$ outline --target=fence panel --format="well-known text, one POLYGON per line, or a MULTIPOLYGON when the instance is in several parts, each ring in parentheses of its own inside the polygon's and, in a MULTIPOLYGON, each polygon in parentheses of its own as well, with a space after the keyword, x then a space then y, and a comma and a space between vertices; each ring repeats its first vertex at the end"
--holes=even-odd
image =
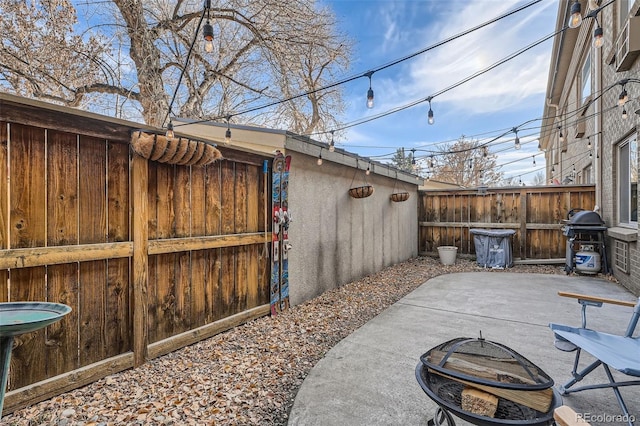
POLYGON ((92 115, 20 102, 14 97, 0 95, 0 291, 0 302, 25 301, 65 302, 73 311, 60 321, 37 332, 15 338, 4 409, 6 413, 126 369, 269 312, 269 254, 267 177, 262 171, 263 157, 231 150, 222 153, 228 159, 200 168, 160 164, 132 155, 129 144, 132 127, 117 120, 103 121, 92 115))
POLYGON ((512 229, 516 231, 511 240, 514 258, 525 259, 558 259, 564 257, 566 240, 561 231, 562 220, 566 219, 568 211, 574 208, 593 209, 595 202, 595 187, 591 185, 579 186, 566 186, 501 188, 490 188, 486 193, 481 194, 474 190, 421 191, 418 205, 419 231, 419 249, 421 253, 436 253, 438 246, 453 245, 457 247, 460 254, 475 255, 475 247, 470 229, 474 228, 495 229, 512 229))

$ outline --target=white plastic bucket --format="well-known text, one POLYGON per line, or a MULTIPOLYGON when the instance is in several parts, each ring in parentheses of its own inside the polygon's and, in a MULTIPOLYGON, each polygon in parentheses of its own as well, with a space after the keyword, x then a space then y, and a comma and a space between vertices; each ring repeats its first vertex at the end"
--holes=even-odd
POLYGON ((441 246, 437 248, 441 263, 444 265, 453 265, 455 264, 457 252, 458 248, 454 246, 441 246))

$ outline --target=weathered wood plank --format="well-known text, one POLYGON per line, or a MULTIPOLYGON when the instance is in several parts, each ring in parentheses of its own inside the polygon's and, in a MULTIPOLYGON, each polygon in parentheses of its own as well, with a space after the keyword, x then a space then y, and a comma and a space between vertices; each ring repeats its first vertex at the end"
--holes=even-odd
MULTIPOLYGON (((259 232, 259 214, 260 210, 259 199, 259 186, 261 178, 261 172, 259 168, 255 167, 248 167, 247 170, 247 223, 246 232, 259 232)), ((258 294, 259 284, 259 270, 258 263, 259 259, 257 246, 251 246, 247 248, 247 266, 246 271, 247 287, 246 306, 251 309, 259 304, 258 294)))
POLYGON ((175 217, 175 222, 172 236, 177 237, 187 237, 191 236, 191 211, 192 205, 190 201, 191 193, 190 168, 186 167, 174 167, 174 181, 175 189, 173 193, 173 198, 175 217))
POLYGON ((106 356, 109 357, 115 356, 132 350, 132 324, 129 309, 131 305, 130 300, 129 269, 129 259, 112 259, 107 261, 106 310, 106 356))
POLYGON ((156 308, 154 314, 155 322, 149 325, 149 343, 164 339, 172 335, 174 327, 175 297, 175 287, 174 270, 173 266, 175 257, 173 254, 164 254, 162 255, 152 256, 153 262, 149 262, 155 266, 153 273, 149 273, 155 278, 153 283, 155 298, 153 302, 156 308))
POLYGON ((221 249, 214 249, 205 251, 207 255, 206 274, 206 311, 207 323, 220 319, 223 312, 221 294, 221 249))
POLYGON ((10 248, 36 247, 44 246, 46 241, 46 223, 45 144, 45 131, 16 124, 12 124, 10 128, 11 147, 9 160, 11 173, 10 187, 10 248))
POLYGON ((130 141, 129 132, 136 123, 127 122, 80 110, 67 108, 47 103, 44 103, 23 98, 13 98, 17 101, 8 100, 11 95, 0 93, 0 118, 9 122, 30 126, 36 128, 63 129, 69 132, 82 134, 102 138, 108 138, 126 143, 130 141))
POLYGON ((106 356, 106 302, 105 297, 107 276, 106 261, 80 262, 80 271, 79 294, 80 299, 79 314, 80 328, 82 332, 79 339, 80 359, 80 365, 85 366, 103 360, 106 356))
MULTIPOLYGON (((4 177, 8 176, 7 164, 8 158, 8 152, 7 150, 9 142, 8 137, 8 130, 9 124, 4 121, 0 121, 0 175, 3 177, 0 181, 0 249, 6 249, 9 245, 9 236, 7 232, 9 226, 8 197, 8 180, 4 177)), ((9 284, 8 280, 9 276, 8 271, 4 270, 0 270, 0 303, 9 301, 8 289, 9 291, 9 284)))
MULTIPOLYGON (((156 307, 155 318, 157 323, 150 325, 153 332, 153 339, 150 335, 150 342, 163 339, 174 334, 175 314, 175 292, 176 288, 175 269, 175 257, 172 253, 155 256, 154 282, 156 299, 154 303, 156 307)), ((156 217, 156 238, 171 238, 175 236, 175 204, 174 199, 175 181, 174 166, 163 164, 159 164, 156 170, 156 213, 151 215, 156 217)), ((148 255, 152 255, 151 246, 154 240, 149 241, 148 255)))
POLYGON ((132 344, 134 358, 133 363, 136 367, 142 364, 147 356, 147 346, 149 339, 148 318, 150 318, 149 310, 150 300, 155 300, 150 297, 149 287, 151 283, 148 253, 149 249, 149 233, 151 218, 155 221, 154 210, 147 204, 151 198, 149 191, 149 162, 138 155, 134 155, 132 160, 131 173, 132 198, 131 220, 133 243, 133 258, 131 263, 132 277, 132 294, 130 299, 133 303, 132 314, 132 344))
POLYGON ((110 358, 88 366, 83 367, 50 379, 42 381, 7 392, 5 396, 3 411, 3 415, 7 415, 17 410, 63 393, 86 385, 108 376, 133 367, 133 353, 127 353, 114 358, 110 358))
POLYGON ((107 231, 107 241, 112 242, 121 242, 130 240, 129 220, 130 199, 129 188, 131 187, 129 176, 129 149, 127 145, 116 143, 109 141, 107 145, 107 214, 108 218, 107 231))
POLYGON ((130 300, 134 306, 130 307, 132 318, 132 329, 131 344, 134 356, 133 365, 138 366, 144 362, 147 356, 147 347, 149 340, 148 318, 151 318, 149 306, 152 300, 149 289, 151 284, 150 267, 148 252, 150 210, 149 205, 149 196, 144 189, 149 187, 149 173, 148 160, 134 154, 132 161, 131 183, 133 188, 139 188, 133 191, 132 202, 132 218, 133 256, 131 265, 132 275, 132 294, 130 300))
POLYGON ((236 249, 234 247, 221 249, 221 303, 222 315, 223 317, 231 315, 233 312, 236 293, 236 249))
POLYGON ((190 329, 191 323, 191 307, 192 290, 191 269, 190 252, 183 252, 175 255, 175 262, 174 266, 175 270, 175 310, 174 327, 173 334, 181 333, 190 329))
POLYGON ((46 330, 46 350, 47 366, 46 377, 48 378, 72 371, 80 366, 78 352, 79 337, 78 316, 79 308, 78 285, 78 263, 47 266, 47 300, 51 302, 62 303, 71 307, 72 311, 59 321, 48 326, 46 330))
POLYGON ((105 259, 130 257, 133 253, 133 243, 129 242, 124 242, 120 243, 109 243, 87 244, 68 246, 58 246, 16 249, 0 250, 0 269, 5 269, 20 268, 88 261, 105 259))
MULTIPOLYGON (((10 364, 8 389, 15 389, 46 378, 46 367, 47 361, 45 352, 46 336, 46 329, 41 329, 35 332, 23 334, 14 338, 14 345, 10 364)), ((11 301, 46 301, 45 267, 36 267, 11 271, 11 301)))
MULTIPOLYGON (((247 166, 243 164, 237 164, 235 168, 235 186, 234 190, 235 194, 234 212, 235 226, 235 233, 243 233, 247 231, 248 208, 247 197, 247 166)), ((234 312, 239 312, 245 310, 247 305, 248 283, 247 269, 248 267, 248 252, 246 246, 241 246, 236 248, 236 270, 235 303, 234 312)))
POLYGON ((227 161, 221 165, 221 195, 220 199, 221 205, 221 232, 224 234, 233 234, 235 231, 235 209, 234 207, 236 202, 235 191, 235 164, 227 161))
POLYGON ((222 180, 220 163, 217 162, 206 166, 205 179, 206 190, 205 209, 206 218, 205 227, 205 235, 217 235, 221 234, 221 178, 222 180))
MULTIPOLYGON (((173 334, 184 332, 189 329, 191 321, 191 296, 192 288, 190 252, 182 252, 176 254, 173 266, 175 279, 174 283, 175 287, 174 293, 175 299, 174 322, 173 334)), ((175 188, 173 195, 173 199, 175 215, 175 221, 173 233, 173 237, 191 237, 191 192, 190 167, 174 167, 174 173, 175 178, 174 182, 175 188)))
POLYGON ((47 131, 47 246, 64 246, 78 244, 78 140, 77 136, 65 132, 47 131))
POLYGON ((245 234, 238 234, 200 237, 186 238, 179 238, 156 240, 149 241, 149 254, 153 255, 171 253, 194 250, 203 250, 217 248, 223 248, 256 244, 262 243, 271 241, 264 233, 247 233, 245 234))
MULTIPOLYGON (((199 327, 207 323, 207 311, 206 306, 207 302, 206 283, 205 271, 208 253, 204 251, 191 251, 191 279, 192 283, 191 312, 191 321, 192 327, 199 327)), ((205 167, 191 167, 191 236, 203 236, 206 232, 206 202, 205 167)))
POLYGON ((267 304, 232 315, 225 318, 195 329, 173 336, 161 341, 149 345, 149 357, 152 359, 161 356, 215 335, 252 320, 270 314, 270 306, 267 304))
POLYGON ((78 204, 83 207, 79 210, 79 231, 80 235, 79 242, 82 244, 107 242, 107 211, 106 207, 107 191, 107 177, 106 144, 105 140, 81 136, 79 141, 78 180, 79 185, 78 196, 78 204))

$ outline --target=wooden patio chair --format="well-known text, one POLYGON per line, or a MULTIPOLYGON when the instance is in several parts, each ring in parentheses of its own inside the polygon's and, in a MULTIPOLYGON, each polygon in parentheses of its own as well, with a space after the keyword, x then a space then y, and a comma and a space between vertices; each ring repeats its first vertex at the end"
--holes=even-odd
POLYGON ((560 296, 576 298, 582 306, 582 326, 578 328, 554 323, 549 325, 554 332, 556 340, 554 345, 559 349, 565 351, 576 351, 572 374, 573 378, 563 385, 559 386, 559 390, 562 395, 586 390, 608 388, 612 389, 624 414, 624 418, 630 426, 634 426, 633 417, 629 412, 620 392, 619 387, 640 385, 640 380, 615 381, 610 369, 614 369, 626 375, 634 377, 640 377, 640 336, 633 336, 640 317, 640 297, 636 303, 591 296, 572 293, 558 292, 560 296), (601 307, 605 303, 634 307, 633 312, 625 333, 620 335, 611 334, 588 329, 586 323, 586 310, 587 306, 601 307), (576 383, 580 381, 600 365, 602 365, 609 382, 572 388, 576 383), (596 360, 578 372, 580 357, 582 349, 592 355, 596 360))

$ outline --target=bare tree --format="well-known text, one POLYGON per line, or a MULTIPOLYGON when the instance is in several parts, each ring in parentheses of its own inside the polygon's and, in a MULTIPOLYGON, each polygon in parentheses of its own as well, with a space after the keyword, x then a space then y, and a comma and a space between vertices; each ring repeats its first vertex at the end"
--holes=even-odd
POLYGON ((429 176, 433 179, 466 187, 473 187, 483 185, 496 185, 501 181, 503 173, 497 169, 497 155, 492 153, 477 140, 467 140, 463 134, 455 143, 442 145, 438 147, 439 154, 429 155, 426 160, 429 167, 429 176))
POLYGON ((202 0, 119 0, 77 3, 78 10, 67 0, 0 0, 0 24, 6 32, 0 52, 0 89, 26 96, 45 99, 66 105, 107 109, 114 115, 118 110, 128 119, 137 114, 149 125, 163 126, 168 114, 200 119, 233 117, 234 122, 285 127, 298 132, 308 133, 337 127, 335 112, 343 109, 340 88, 315 92, 348 67, 351 42, 335 31, 335 19, 331 10, 317 6, 315 0, 292 0, 285 2, 274 0, 210 0, 211 8, 205 9, 207 2, 202 0), (213 47, 209 53, 203 49, 202 26, 208 22, 213 28, 213 47), (180 80, 175 102, 169 112, 172 96, 180 80), (290 102, 277 103, 290 97, 297 97, 290 102))
POLYGON ((534 176, 532 181, 532 185, 536 186, 540 186, 545 185, 546 181, 545 173, 542 171, 538 171, 534 176))

